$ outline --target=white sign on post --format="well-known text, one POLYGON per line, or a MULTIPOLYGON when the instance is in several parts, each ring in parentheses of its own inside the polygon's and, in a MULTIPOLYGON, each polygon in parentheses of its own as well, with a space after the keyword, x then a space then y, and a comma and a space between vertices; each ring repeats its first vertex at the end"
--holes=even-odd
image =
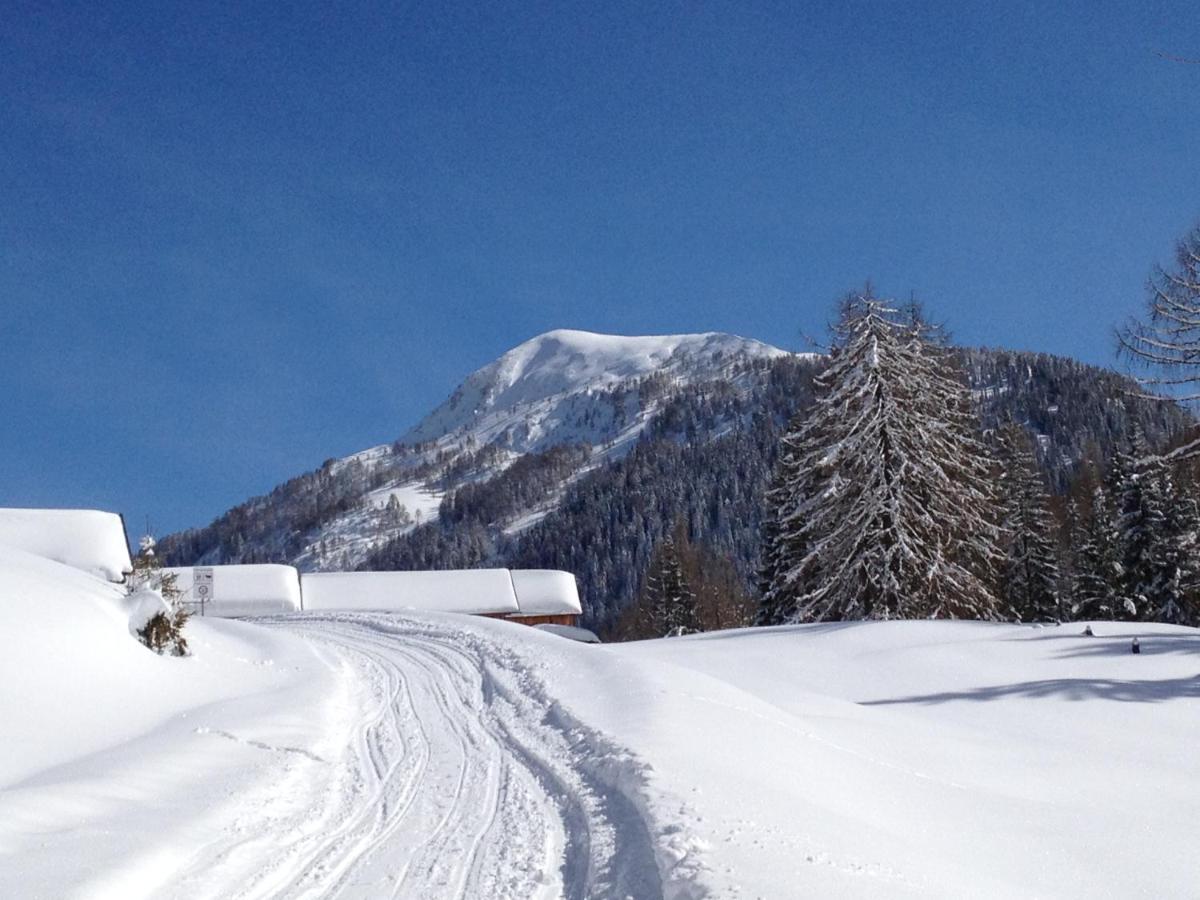
POLYGON ((214 590, 214 572, 212 568, 193 568, 192 572, 193 580, 193 596, 195 601, 199 602, 202 617, 204 614, 205 604, 212 601, 215 595, 214 590))

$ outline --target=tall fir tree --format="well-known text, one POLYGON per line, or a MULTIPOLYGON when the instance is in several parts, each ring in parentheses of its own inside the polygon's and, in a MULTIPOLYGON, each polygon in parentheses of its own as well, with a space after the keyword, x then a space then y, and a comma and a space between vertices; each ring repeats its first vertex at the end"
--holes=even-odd
POLYGON ((1120 599, 1115 617, 1125 620, 1152 620, 1168 600, 1165 592, 1169 590, 1168 564, 1164 554, 1164 500, 1158 462, 1150 458, 1139 436, 1135 435, 1130 448, 1117 456, 1111 473, 1117 511, 1116 517, 1120 567, 1120 599))
POLYGON ((1120 564, 1116 525, 1108 493, 1104 486, 1097 484, 1092 492, 1090 516, 1080 530, 1080 540, 1073 552, 1073 568, 1071 586, 1071 612, 1073 618, 1083 620, 1116 618, 1120 604, 1120 564))
POLYGON ((1073 618, 1073 608, 1074 598, 1072 586, 1080 563, 1079 554, 1085 538, 1085 523, 1077 498, 1072 494, 1067 499, 1062 526, 1058 531, 1060 565, 1059 569, 1058 588, 1062 618, 1068 620, 1073 618))
POLYGON ((799 450, 794 438, 803 427, 803 418, 799 416, 793 418, 782 440, 779 456, 769 489, 765 497, 764 519, 761 530, 761 545, 758 584, 760 599, 754 624, 766 626, 783 624, 795 619, 798 609, 799 584, 784 577, 789 560, 804 557, 803 535, 798 529, 781 527, 780 516, 788 507, 789 497, 799 489, 805 474, 798 468, 799 450))
POLYGON ((767 596, 795 596, 795 618, 806 621, 943 617, 990 619, 1002 617, 993 586, 995 567, 1000 560, 998 510, 990 479, 992 462, 979 434, 971 398, 935 328, 927 324, 915 307, 901 311, 867 291, 842 303, 829 367, 817 378, 817 401, 811 415, 785 438, 783 457, 791 471, 781 471, 773 502, 778 531, 773 577, 767 596))
POLYGON ((1050 512, 1048 491, 1042 474, 1038 467, 1032 443, 1027 432, 1018 425, 1009 425, 999 430, 997 444, 999 468, 999 486, 1005 533, 1004 545, 1006 554, 1002 567, 1002 597, 1022 621, 1035 622, 1055 621, 1061 618, 1058 588, 1059 575, 1053 519, 1050 512))
POLYGON ((1196 556, 1200 517, 1194 496, 1182 488, 1170 466, 1159 456, 1122 459, 1120 474, 1123 486, 1121 532, 1124 565, 1123 574, 1124 592, 1134 603, 1140 619, 1184 625, 1194 624, 1196 618, 1196 591, 1200 577, 1200 561, 1196 556))
POLYGON ((654 551, 646 577, 643 603, 648 610, 652 626, 658 636, 677 636, 698 631, 696 596, 686 577, 678 543, 682 527, 677 524, 676 528, 663 539, 654 551))
POLYGON ((1166 522, 1167 532, 1171 541, 1170 560, 1177 568, 1177 577, 1175 606, 1161 608, 1159 616, 1161 621, 1195 627, 1200 624, 1200 504, 1195 496, 1181 489, 1168 508, 1166 522))

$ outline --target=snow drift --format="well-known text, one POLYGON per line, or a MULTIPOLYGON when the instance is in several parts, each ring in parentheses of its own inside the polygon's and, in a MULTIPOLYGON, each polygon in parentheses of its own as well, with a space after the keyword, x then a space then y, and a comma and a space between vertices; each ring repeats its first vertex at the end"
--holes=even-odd
POLYGON ((123 520, 117 514, 95 510, 57 509, 7 509, 0 509, 0 544, 20 549, 101 577, 112 582, 121 582, 132 566, 123 520))
POLYGON ((159 657, 130 635, 130 616, 157 601, 153 591, 127 598, 122 588, 63 564, 0 545, 0 855, 0 898, 218 896, 164 888, 163 881, 201 845, 236 819, 238 804, 264 803, 297 785, 320 784, 322 769, 310 760, 335 751, 346 735, 328 727, 340 701, 330 670, 306 641, 236 622, 192 619, 185 629, 193 657, 159 657))

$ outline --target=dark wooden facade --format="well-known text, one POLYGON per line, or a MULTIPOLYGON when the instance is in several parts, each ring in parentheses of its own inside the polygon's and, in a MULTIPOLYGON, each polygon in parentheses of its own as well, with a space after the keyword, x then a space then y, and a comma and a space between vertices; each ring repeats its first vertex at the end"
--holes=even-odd
POLYGON ((543 624, 552 624, 577 627, 579 616, 574 614, 548 614, 544 615, 515 615, 506 617, 512 621, 531 626, 543 624))
POLYGON ((534 626, 542 624, 553 624, 574 627, 578 627, 579 616, 575 614, 562 614, 528 615, 497 613, 482 613, 483 617, 506 620, 529 626, 534 626))

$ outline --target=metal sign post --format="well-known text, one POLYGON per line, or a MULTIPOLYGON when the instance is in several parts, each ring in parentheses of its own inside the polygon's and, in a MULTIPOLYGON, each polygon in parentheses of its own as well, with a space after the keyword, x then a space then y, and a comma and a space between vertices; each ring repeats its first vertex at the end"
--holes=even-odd
POLYGON ((201 616, 205 616, 205 604, 212 601, 215 597, 214 586, 214 570, 210 568, 193 568, 192 572, 193 578, 193 594, 200 604, 201 616))

